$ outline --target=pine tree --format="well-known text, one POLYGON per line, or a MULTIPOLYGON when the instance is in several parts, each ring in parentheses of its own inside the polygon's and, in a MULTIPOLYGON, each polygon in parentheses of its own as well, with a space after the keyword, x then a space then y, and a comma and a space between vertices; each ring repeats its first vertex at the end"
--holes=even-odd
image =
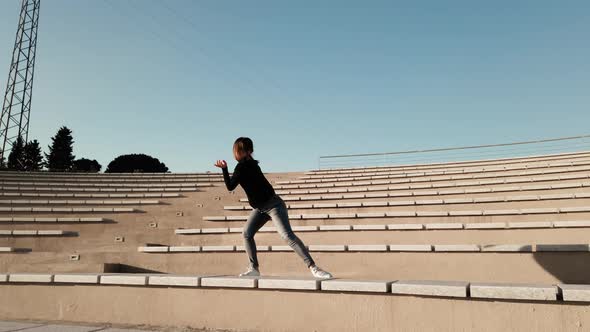
POLYGON ((67 171, 71 170, 75 156, 72 154, 73 150, 73 144, 72 131, 63 125, 58 131, 54 137, 52 137, 52 143, 49 147, 49 153, 45 155, 47 162, 47 167, 49 171, 67 171))
POLYGON ((38 171, 42 168, 43 158, 41 153, 41 149, 37 140, 34 140, 29 142, 24 146, 23 165, 25 171, 38 171))
POLYGON ((11 170, 21 171, 24 170, 23 163, 24 149, 22 137, 19 136, 13 146, 8 158, 7 163, 7 168, 11 170))

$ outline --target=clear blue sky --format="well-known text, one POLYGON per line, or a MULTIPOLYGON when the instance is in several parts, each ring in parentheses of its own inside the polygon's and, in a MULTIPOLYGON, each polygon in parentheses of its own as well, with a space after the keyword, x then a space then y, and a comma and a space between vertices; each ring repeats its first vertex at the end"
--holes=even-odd
MULTIPOLYGON (((231 145, 237 136, 249 136, 255 141, 255 154, 265 172, 316 169, 319 155, 377 152, 514 141, 590 133, 590 41, 590 1, 308 1, 84 0, 42 0, 35 83, 29 138, 38 138, 45 150, 56 130, 64 124, 73 130, 76 156, 97 159, 104 167, 118 154, 141 152, 160 158, 173 171, 214 171, 213 161, 226 158, 232 168, 231 145)), ((0 1, 0 90, 4 92, 21 0, 0 1)))

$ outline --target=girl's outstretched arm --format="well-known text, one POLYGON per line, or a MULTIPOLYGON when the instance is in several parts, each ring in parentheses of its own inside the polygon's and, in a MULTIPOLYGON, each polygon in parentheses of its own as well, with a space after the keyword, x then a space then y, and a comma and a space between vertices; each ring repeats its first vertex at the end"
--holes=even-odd
POLYGON ((236 166, 233 173, 231 177, 230 177, 225 160, 218 160, 215 166, 222 168, 223 175, 225 184, 227 188, 229 191, 233 191, 237 186, 240 182, 240 164, 236 165, 236 166))

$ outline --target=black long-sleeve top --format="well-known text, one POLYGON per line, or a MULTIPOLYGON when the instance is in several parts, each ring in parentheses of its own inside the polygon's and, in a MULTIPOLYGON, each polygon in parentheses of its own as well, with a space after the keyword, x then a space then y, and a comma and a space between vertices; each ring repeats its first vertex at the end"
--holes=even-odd
POLYGON ((266 202, 276 194, 272 186, 266 178, 258 165, 258 161, 254 159, 240 160, 235 168, 231 177, 230 176, 227 167, 222 168, 224 180, 227 188, 230 191, 234 190, 239 183, 246 193, 250 205, 254 208, 259 208, 266 202))

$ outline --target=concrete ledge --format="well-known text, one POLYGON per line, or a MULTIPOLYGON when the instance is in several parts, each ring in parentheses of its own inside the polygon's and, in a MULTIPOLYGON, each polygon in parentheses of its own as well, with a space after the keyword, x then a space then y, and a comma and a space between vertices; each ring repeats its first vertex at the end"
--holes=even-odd
POLYGON ((508 228, 511 229, 515 229, 519 228, 523 229, 528 228, 550 228, 553 226, 552 222, 547 221, 547 222, 542 221, 540 222, 509 222, 508 224, 508 228))
POLYGON ((461 223, 430 223, 428 224, 424 224, 425 229, 428 230, 445 230, 452 229, 456 230, 459 229, 463 229, 463 224, 461 223))
POLYGON ((175 234, 199 234, 201 233, 201 229, 176 229, 175 232, 175 234))
POLYGON ((354 213, 330 213, 329 216, 330 219, 348 219, 357 218, 357 215, 354 213))
POLYGON ((469 283, 460 281, 398 281, 391 284, 391 293, 396 294, 420 295, 429 296, 461 297, 467 297, 467 291, 469 283))
POLYGON ((354 280, 343 280, 334 279, 330 280, 321 280, 321 290, 326 291, 335 291, 358 292, 365 292, 388 293, 391 291, 391 285, 392 281, 354 280))
POLYGON ((388 224, 387 227, 388 230, 420 230, 424 229, 424 226, 421 224, 388 224))
POLYGON ((211 245, 209 246, 203 246, 201 247, 201 251, 205 252, 212 251, 217 251, 228 252, 235 251, 235 246, 231 245, 211 245))
POLYGON ((341 252, 346 251, 346 246, 344 245, 309 245, 309 251, 336 251, 341 252))
POLYGON ((351 225, 319 225, 319 230, 322 231, 348 231, 352 229, 351 225))
POLYGON ((303 232, 308 231, 316 231, 318 230, 318 226, 292 226, 292 230, 295 231, 299 231, 303 232))
POLYGON ((12 252, 16 250, 15 249, 11 247, 0 247, 0 253, 12 252))
POLYGON ((352 225, 352 229, 355 230, 386 230, 386 225, 381 225, 375 224, 377 225, 365 224, 362 224, 358 225, 352 225))
POLYGON ((225 233, 229 232, 229 228, 225 227, 223 228, 202 228, 201 231, 202 234, 212 234, 221 233, 225 233))
POLYGON ((394 252, 429 252, 433 250, 432 246, 430 245, 399 245, 395 244, 397 245, 389 245, 389 251, 394 252))
POLYGON ((586 252, 590 251, 590 246, 587 244, 536 244, 536 252, 586 252))
POLYGON ((17 273, 13 274, 11 273, 8 277, 8 281, 11 282, 34 283, 51 283, 53 280, 53 274, 37 273, 17 273))
POLYGON ((53 281, 57 283, 65 283, 86 284, 98 284, 99 280, 99 276, 95 274, 55 274, 53 281))
POLYGON ((558 228, 566 228, 585 227, 590 227, 590 221, 557 221, 553 222, 553 227, 558 228))
POLYGON ((380 252, 384 252, 388 250, 387 245, 382 245, 374 244, 372 245, 348 245, 348 251, 363 251, 380 252))
POLYGON ((506 228, 506 223, 468 223, 464 224, 464 229, 475 229, 473 230, 482 229, 502 229, 506 228))
POLYGON ((503 244, 499 245, 482 245, 481 247, 481 251, 484 252, 530 252, 534 251, 532 245, 507 244, 503 244))
POLYGON ((174 252, 178 253, 187 252, 199 252, 201 251, 201 247, 199 246, 173 246, 169 247, 169 252, 174 252))
POLYGON ((3 283, 8 282, 8 274, 0 274, 0 283, 3 283))
POLYGON ((100 284, 128 285, 147 285, 147 277, 148 276, 144 275, 119 274, 121 275, 100 275, 100 284))
POLYGON ((199 287, 201 278, 200 276, 193 276, 171 275, 164 275, 160 276, 154 275, 148 277, 148 285, 170 286, 193 287, 199 287))
POLYGON ((249 277, 227 276, 208 276, 201 278, 201 287, 219 287, 242 288, 257 288, 257 277, 249 277))
POLYGON ((470 286, 470 296, 474 298, 489 298, 500 299, 523 300, 530 300, 553 301, 557 299, 557 286, 551 286, 531 284, 508 284, 486 283, 472 283, 470 286))
MULTIPOLYGON (((256 248, 257 251, 270 251, 271 249, 271 247, 266 245, 257 245, 256 248)), ((245 251, 245 246, 241 245, 237 245, 239 246, 236 246, 236 251, 245 251)))
POLYGON ((258 277, 258 288, 265 289, 280 289, 303 290, 318 290, 320 287, 320 280, 316 279, 308 278, 270 277, 258 277))
POLYGON ((463 245, 434 245, 434 251, 437 252, 479 252, 481 248, 477 245, 473 245, 465 244, 463 245))
POLYGON ((164 253, 169 251, 169 247, 167 246, 140 246, 142 247, 138 247, 138 252, 153 253, 164 253))
POLYGON ((565 284, 559 284, 558 288, 562 295, 564 301, 588 302, 590 302, 590 285, 565 284))

